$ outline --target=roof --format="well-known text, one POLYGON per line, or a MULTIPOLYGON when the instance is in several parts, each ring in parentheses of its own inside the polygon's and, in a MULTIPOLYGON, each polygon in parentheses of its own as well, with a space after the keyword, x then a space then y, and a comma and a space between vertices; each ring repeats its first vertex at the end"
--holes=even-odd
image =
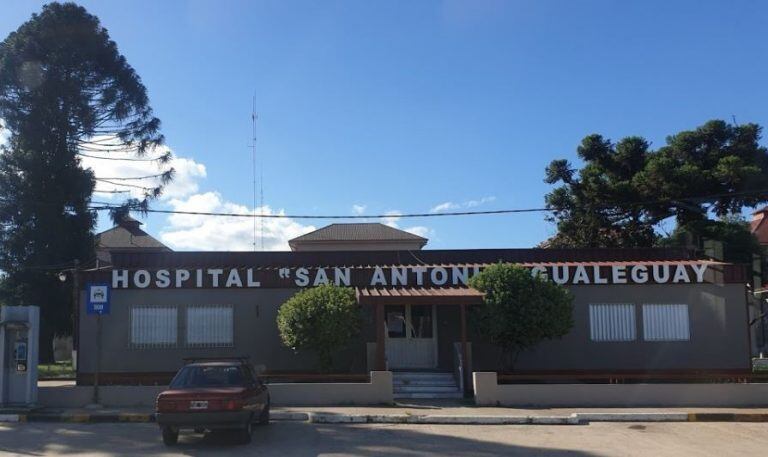
POLYGON ((217 252, 173 251, 164 252, 124 251, 112 253, 113 263, 116 268, 205 268, 222 267, 237 268, 244 267, 253 268, 310 267, 314 266, 333 267, 347 266, 352 267, 442 265, 481 265, 500 262, 539 264, 545 263, 590 262, 673 262, 697 260, 693 252, 679 248, 569 249, 549 249, 531 248, 527 249, 477 249, 397 251, 263 251, 217 252))
POLYGON ((391 305, 420 304, 429 305, 433 304, 448 305, 464 305, 482 304, 484 294, 472 288, 456 287, 435 288, 431 287, 407 287, 403 288, 360 288, 356 289, 357 301, 362 305, 386 304, 391 305))
POLYGON ((764 207, 754 212, 753 213, 753 218, 750 224, 750 229, 751 231, 762 245, 768 245, 768 207, 764 207))
MULTIPOLYGON (((272 252, 268 251, 216 252, 171 251, 167 252, 134 250, 112 251, 111 268, 117 270, 144 270, 148 271, 192 269, 246 269, 258 279, 262 287, 294 287, 294 282, 290 274, 291 269, 325 269, 327 274, 337 275, 335 268, 350 269, 351 283, 368 288, 372 276, 379 268, 382 272, 405 268, 411 271, 444 268, 452 275, 463 275, 474 269, 498 263, 510 263, 525 267, 542 267, 546 268, 582 266, 593 271, 595 267, 606 269, 614 266, 695 265, 706 264, 712 267, 708 270, 724 283, 744 283, 747 274, 743 265, 719 262, 696 256, 694 251, 676 248, 628 248, 624 249, 509 249, 362 251, 316 251, 272 252)), ((104 269, 89 275, 90 280, 108 280, 111 273, 104 269)), ((422 285, 428 287, 430 283, 422 285)))
POLYGON ((380 223, 336 223, 319 229, 301 236, 291 239, 288 243, 299 242, 334 241, 420 241, 427 242, 426 238, 380 223))
POLYGON ((150 249, 171 250, 169 248, 143 230, 139 226, 141 223, 131 218, 120 225, 114 227, 96 235, 96 243, 97 249, 133 249, 137 248, 150 249))

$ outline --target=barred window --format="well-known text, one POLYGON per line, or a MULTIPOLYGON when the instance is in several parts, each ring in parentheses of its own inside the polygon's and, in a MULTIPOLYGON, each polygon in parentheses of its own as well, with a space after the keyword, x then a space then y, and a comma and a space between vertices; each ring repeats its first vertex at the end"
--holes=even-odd
POLYGON ((590 337, 592 341, 607 342, 634 341, 636 337, 636 331, 635 308, 634 304, 589 304, 590 330, 590 337))
POLYGON ((177 343, 178 313, 177 307, 173 306, 164 306, 142 305, 132 307, 130 315, 131 323, 131 346, 138 348, 175 347, 177 343))
POLYGON ((643 304, 643 327, 644 339, 647 341, 690 341, 689 313, 687 304, 643 304))
POLYGON ((233 307, 230 305, 196 305, 187 307, 186 338, 187 346, 204 347, 227 347, 233 345, 233 307))

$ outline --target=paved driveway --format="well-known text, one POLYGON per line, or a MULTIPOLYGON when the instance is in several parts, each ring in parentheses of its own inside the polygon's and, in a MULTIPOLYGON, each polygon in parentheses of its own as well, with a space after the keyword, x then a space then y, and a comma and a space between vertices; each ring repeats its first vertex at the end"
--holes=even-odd
POLYGON ((507 426, 357 425, 318 425, 294 423, 277 423, 256 430, 253 442, 247 446, 232 445, 218 436, 182 435, 179 445, 169 449, 162 445, 157 427, 153 424, 71 424, 49 423, 0 424, 0 455, 61 455, 65 454, 119 456, 136 455, 181 455, 340 456, 488 456, 507 455, 588 456, 624 455, 631 456, 728 456, 763 455, 768 447, 768 424, 750 423, 675 423, 655 424, 599 423, 583 426, 507 426))

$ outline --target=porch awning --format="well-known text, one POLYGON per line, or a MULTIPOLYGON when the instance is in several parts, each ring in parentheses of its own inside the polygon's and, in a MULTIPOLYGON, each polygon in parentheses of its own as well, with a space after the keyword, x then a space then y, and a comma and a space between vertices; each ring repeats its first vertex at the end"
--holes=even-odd
POLYGON ((357 302, 362 305, 476 305, 483 303, 484 294, 472 288, 449 287, 443 288, 423 288, 406 287, 402 288, 356 288, 357 302))

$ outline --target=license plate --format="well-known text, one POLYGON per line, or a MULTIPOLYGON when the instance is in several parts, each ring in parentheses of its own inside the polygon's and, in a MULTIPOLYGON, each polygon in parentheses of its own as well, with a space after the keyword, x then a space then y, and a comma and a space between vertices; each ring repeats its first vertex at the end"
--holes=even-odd
POLYGON ((190 401, 190 405, 189 408, 195 410, 207 409, 208 407, 208 401, 190 401))

